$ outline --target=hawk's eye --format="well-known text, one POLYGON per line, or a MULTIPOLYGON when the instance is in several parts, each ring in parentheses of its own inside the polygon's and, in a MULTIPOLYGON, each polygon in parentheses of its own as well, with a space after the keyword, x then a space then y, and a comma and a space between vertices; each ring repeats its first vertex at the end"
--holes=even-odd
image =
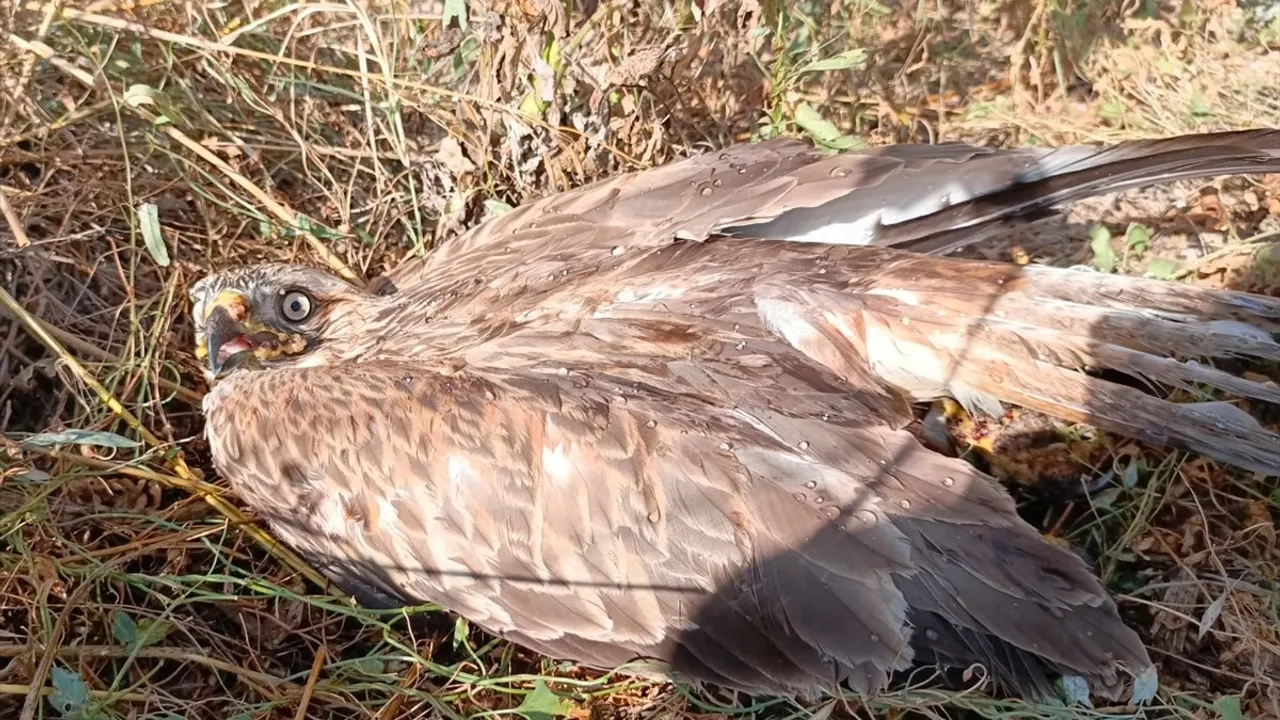
POLYGON ((300 322, 307 319, 310 315, 312 310, 312 300, 305 292, 295 290, 287 293, 282 298, 280 310, 284 318, 291 322, 300 322))

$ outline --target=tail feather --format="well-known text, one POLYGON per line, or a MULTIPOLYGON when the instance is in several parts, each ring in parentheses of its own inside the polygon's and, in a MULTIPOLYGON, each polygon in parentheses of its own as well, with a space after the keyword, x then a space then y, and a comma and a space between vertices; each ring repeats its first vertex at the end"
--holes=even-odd
POLYGON ((1274 332, 1280 329, 1280 298, 1237 291, 1213 290, 1162 280, 1040 266, 909 255, 886 250, 879 267, 890 266, 892 271, 878 273, 863 282, 868 293, 904 297, 927 294, 933 301, 960 312, 971 312, 980 307, 994 314, 1028 308, 1070 306, 1144 314, 1177 322, 1240 321, 1274 332))
POLYGON ((1020 289, 1031 299, 1082 302, 1114 309, 1143 309, 1174 320, 1236 320, 1280 329, 1280 298, 1229 290, 1208 291, 1204 288, 1167 281, 1104 273, 1082 272, 1033 265, 1021 268, 1023 279, 1020 289))
POLYGON ((1269 432, 1256 423, 1205 409, 1196 404, 1179 404, 1153 397, 1139 390, 1042 363, 1020 365, 1016 371, 998 374, 962 372, 961 377, 977 389, 1009 402, 1067 420, 1086 423, 1152 444, 1189 450, 1238 467, 1273 475, 1280 475, 1280 435, 1269 432))
POLYGON ((1192 390, 1213 389, 1240 398, 1280 405, 1280 388, 1273 382, 1228 371, 1223 358, 1280 362, 1280 342, 1272 335, 1280 325, 1280 299, 1208 289, 1159 280, 1087 273, 1044 267, 1024 268, 996 263, 886 251, 874 277, 855 289, 811 289, 809 298, 879 377, 920 401, 948 394, 970 407, 990 411, 1007 402, 1070 421, 1085 423, 1150 443, 1193 451, 1222 462, 1271 475, 1280 475, 1280 435, 1264 428, 1245 413, 1224 411, 1220 403, 1174 403, 1142 389, 1143 384, 1192 390), (1136 380, 1125 385, 1090 373, 1102 370, 1119 372, 1136 380))
POLYGON ((1012 333, 1019 338, 1043 338, 1054 348, 1054 334, 1096 346, 1113 346, 1139 352, 1190 358, 1252 358, 1260 360, 1280 360, 1280 345, 1260 326, 1239 321, 1181 319, 1177 321, 1141 310, 1104 308, 1082 303, 1037 302, 1019 298, 1000 303, 992 309, 966 308, 948 302, 949 298, 926 294, 913 297, 913 303, 868 301, 866 305, 886 314, 914 323, 955 330, 959 321, 966 330, 974 331, 985 324, 995 332, 1012 333), (952 308, 947 315, 938 312, 952 308))
MULTIPOLYGON (((1280 388, 1238 376, 1194 360, 1180 360, 1134 349, 1097 335, 1091 337, 1065 333, 1055 329, 983 318, 973 322, 962 336, 956 335, 949 348, 971 360, 1038 362, 1072 370, 1115 370, 1148 383, 1157 383, 1193 392, 1203 386, 1246 398, 1280 404, 1280 388)), ((1162 328, 1158 332, 1165 336, 1160 344, 1169 352, 1194 348, 1198 357, 1225 357, 1241 354, 1263 359, 1280 360, 1280 344, 1249 341, 1244 353, 1235 339, 1226 335, 1216 340, 1212 334, 1190 339, 1186 344, 1178 345, 1171 341, 1172 334, 1162 328)), ((944 343, 942 338, 949 337, 938 333, 934 344, 944 343)))

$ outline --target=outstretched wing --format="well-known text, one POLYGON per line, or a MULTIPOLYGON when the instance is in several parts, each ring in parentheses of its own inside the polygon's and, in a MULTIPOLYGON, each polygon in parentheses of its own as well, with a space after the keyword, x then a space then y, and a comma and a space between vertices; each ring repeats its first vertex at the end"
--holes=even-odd
POLYGON ((385 277, 394 288, 424 284, 443 289, 478 267, 494 267, 515 257, 554 273, 559 265, 594 265, 616 250, 649 249, 679 238, 699 240, 718 234, 767 239, 859 245, 869 244, 940 253, 976 241, 1009 222, 1040 219, 1055 206, 1105 193, 1183 178, 1280 171, 1280 130, 1261 129, 1129 141, 1107 146, 1077 146, 999 150, 960 143, 892 145, 831 155, 789 138, 737 145, 634 173, 625 174, 531 202, 454 238, 425 258, 404 263, 385 277))
POLYGON ((282 540, 372 586, 383 597, 438 603, 493 631, 552 656, 609 668, 641 656, 661 660, 686 677, 754 691, 807 691, 844 681, 871 692, 916 658, 953 663, 983 662, 1026 694, 1050 693, 1047 673, 1064 670, 1111 681, 1119 667, 1142 669, 1151 664, 1135 634, 1121 623, 1103 590, 1078 558, 1045 542, 1016 516, 1010 497, 966 463, 923 451, 909 434, 889 428, 882 412, 851 401, 829 375, 780 353, 767 373, 795 398, 783 413, 750 387, 742 367, 708 358, 692 363, 669 357, 646 371, 653 382, 635 382, 624 367, 640 358, 503 373, 479 370, 445 371, 390 361, 232 375, 206 397, 208 432, 215 461, 249 504, 265 515, 282 540))

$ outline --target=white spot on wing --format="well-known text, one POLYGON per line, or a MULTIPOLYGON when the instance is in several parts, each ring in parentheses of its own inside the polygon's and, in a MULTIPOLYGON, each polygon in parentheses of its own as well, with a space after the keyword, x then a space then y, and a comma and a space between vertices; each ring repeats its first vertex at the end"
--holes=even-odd
POLYGON ((471 484, 478 479, 470 462, 466 457, 454 454, 449 456, 447 463, 447 471, 450 483, 455 486, 471 484))
MULTIPOLYGON (((948 184, 940 189, 919 188, 914 192, 896 194, 879 210, 845 221, 832 221, 804 232, 786 237, 788 241, 846 245, 870 245, 877 238, 877 230, 883 225, 891 225, 915 219, 938 212, 954 204, 964 202, 974 197, 974 193, 959 182, 948 184), (892 203, 893 198, 904 200, 896 204, 892 203)), ((838 202, 826 211, 831 214, 839 215, 842 208, 838 202)), ((861 212, 866 208, 864 202, 851 203, 851 208, 861 212)))
POLYGON ((964 185, 957 183, 949 183, 938 191, 906 195, 914 201, 895 206, 888 206, 882 211, 881 220, 886 226, 918 218, 938 212, 954 204, 965 202, 973 196, 964 185))
POLYGON ((635 303, 652 302, 684 296, 685 289, 680 287, 673 287, 655 286, 646 288, 624 288, 617 293, 615 298, 618 302, 627 303, 635 303))
POLYGON ((399 522, 398 511, 391 499, 384 496, 377 497, 378 511, 378 519, 379 529, 385 531, 397 534, 402 534, 401 529, 402 527, 399 522))
POLYGON ((852 222, 842 223, 836 222, 810 230, 802 234, 789 236, 785 239, 794 242, 803 242, 842 245, 866 245, 872 243, 875 239, 880 220, 880 213, 875 213, 852 222))
POLYGON ((553 447, 543 447, 542 458, 543 469, 548 478, 556 484, 563 484, 571 475, 573 471, 573 466, 568 456, 567 449, 563 443, 558 443, 553 447))
POLYGON ((868 295, 875 295, 889 297, 912 306, 920 306, 920 302, 919 295, 913 291, 894 288, 874 288, 864 292, 868 295))
POLYGON ((794 303, 768 298, 758 298, 756 302, 758 313, 768 329, 783 338, 794 347, 803 347, 819 335, 816 329, 796 309, 794 303))
POLYGON ((314 521, 325 535, 332 538, 340 538, 352 532, 352 524, 345 511, 345 502, 351 496, 346 493, 331 493, 333 494, 322 495, 323 499, 319 502, 314 515, 314 521))

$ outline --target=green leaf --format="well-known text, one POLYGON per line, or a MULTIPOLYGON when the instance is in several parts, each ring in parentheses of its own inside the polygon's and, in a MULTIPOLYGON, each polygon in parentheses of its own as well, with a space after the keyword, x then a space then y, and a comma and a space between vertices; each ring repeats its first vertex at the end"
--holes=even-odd
POLYGON ((1138 465, 1138 461, 1135 460, 1130 462, 1121 475, 1122 486, 1127 489, 1135 487, 1139 480, 1138 465))
POLYGON ((158 218, 158 207, 152 203, 142 203, 137 209, 139 226, 146 247, 149 253, 159 266, 166 267, 171 263, 158 218))
POLYGON ((1214 709, 1218 712, 1219 716, 1223 720, 1245 720, 1241 703, 1241 698, 1236 695, 1220 696, 1214 703, 1214 709))
POLYGON ((442 19, 442 27, 448 28, 452 20, 457 19, 459 29, 465 31, 467 27, 467 15, 466 0, 444 0, 442 19))
POLYGON ((469 634, 469 623, 462 617, 455 618, 455 625, 452 640, 452 644, 454 649, 461 647, 465 647, 469 634))
POLYGON ((1060 680, 1061 690, 1069 705, 1081 705, 1089 708, 1093 707, 1090 697, 1090 688, 1087 680, 1081 676, 1071 675, 1063 675, 1060 680))
POLYGON ((516 712, 529 720, 549 720, 553 718, 566 716, 572 707, 571 703, 552 692, 543 681, 540 679, 535 681, 534 689, 525 696, 520 706, 516 707, 516 712))
POLYGON ((538 98, 536 93, 526 93, 518 107, 517 112, 527 117, 541 120, 545 107, 538 98))
POLYGON ((161 91, 144 84, 136 84, 129 87, 123 95, 124 102, 132 107, 148 106, 155 110, 157 116, 155 121, 155 125, 175 124, 186 125, 187 121, 178 108, 168 97, 165 93, 161 91))
POLYGON ((1098 112, 1102 118, 1114 121, 1119 121, 1124 118, 1126 107, 1119 99, 1111 98, 1106 101, 1099 107, 1098 112))
POLYGON ((1115 252, 1111 244, 1111 233, 1107 228, 1101 225, 1095 225, 1090 231, 1090 246, 1093 253, 1093 264, 1096 269, 1102 272, 1109 273, 1115 270, 1117 260, 1115 252))
POLYGON ((314 237, 321 240, 336 240, 345 238, 344 234, 302 214, 297 214, 295 225, 296 229, 310 234, 314 237))
POLYGON ((490 198, 483 201, 483 205, 487 217, 495 217, 503 215, 511 211, 513 207, 507 203, 497 198, 490 198))
POLYGON ((51 670, 51 678, 53 690, 49 697, 50 704, 65 717, 81 716, 88 705, 91 697, 89 689, 78 673, 56 666, 51 670))
POLYGON ((1150 230, 1140 223, 1131 223, 1126 230, 1126 246, 1128 250, 1137 254, 1141 255, 1146 252, 1150 235, 1150 230))
POLYGON ((159 643, 166 637, 173 627, 171 623, 163 619, 155 619, 143 618, 137 622, 136 643, 138 649, 145 648, 159 643))
POLYGON ((1151 666, 1135 677, 1130 698, 1131 704, 1143 705, 1155 698, 1159 687, 1159 675, 1155 666, 1151 666))
POLYGON ((1108 509, 1113 507, 1123 489, 1113 487, 1102 491, 1091 497, 1091 505, 1099 509, 1108 509))
POLYGON ((1208 103, 1202 91, 1197 89, 1192 92, 1188 107, 1190 114, 1195 117, 1210 117, 1215 114, 1212 107, 1208 103))
POLYGON ((69 429, 57 432, 50 432, 34 434, 20 440, 20 444, 43 448, 54 447, 60 445, 83 445, 114 448, 132 448, 139 447, 140 443, 111 432, 69 429))
POLYGON ((807 103, 802 102, 796 107, 794 121, 818 143, 827 147, 839 150, 843 150, 861 145, 861 141, 854 137, 842 134, 834 124, 824 118, 807 103))
POLYGON ((846 51, 829 58, 816 61, 803 66, 799 71, 800 73, 834 71, 862 67, 866 63, 867 54, 865 50, 860 48, 846 51))
POLYGON ((1148 264, 1145 275, 1149 277, 1168 280, 1173 278, 1181 271, 1182 267, 1178 262, 1171 259, 1163 258, 1153 258, 1148 264))
POLYGON ((380 676, 386 672, 386 664, 379 658, 366 656, 358 658, 351 662, 351 666, 355 671, 368 676, 380 676))
POLYGON ((116 612, 113 618, 112 629, 114 638, 126 646, 133 647, 137 641, 138 637, 137 627, 131 616, 124 612, 116 612))

